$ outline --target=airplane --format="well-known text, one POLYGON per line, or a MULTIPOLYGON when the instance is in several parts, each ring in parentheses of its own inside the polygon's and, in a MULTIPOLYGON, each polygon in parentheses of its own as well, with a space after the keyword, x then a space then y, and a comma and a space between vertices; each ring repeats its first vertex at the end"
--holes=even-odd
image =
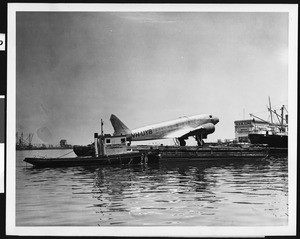
POLYGON ((203 146, 204 142, 203 139, 206 139, 208 134, 212 134, 215 130, 215 126, 219 121, 219 119, 209 114, 204 114, 187 117, 182 117, 178 119, 173 120, 151 125, 132 130, 129 129, 119 118, 112 114, 110 118, 111 123, 114 129, 114 135, 125 135, 128 141, 130 146, 131 141, 135 141, 154 140, 158 139, 175 138, 179 143, 181 147, 187 145, 185 140, 189 138, 187 137, 193 136, 197 142, 198 146, 203 146))

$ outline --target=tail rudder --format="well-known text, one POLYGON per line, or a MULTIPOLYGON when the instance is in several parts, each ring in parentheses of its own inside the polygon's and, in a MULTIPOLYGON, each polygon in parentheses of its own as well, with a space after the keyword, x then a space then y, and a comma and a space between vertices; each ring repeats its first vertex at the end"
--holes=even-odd
POLYGON ((114 129, 114 135, 129 135, 131 134, 131 130, 117 117, 113 114, 112 114, 110 118, 111 123, 114 129))

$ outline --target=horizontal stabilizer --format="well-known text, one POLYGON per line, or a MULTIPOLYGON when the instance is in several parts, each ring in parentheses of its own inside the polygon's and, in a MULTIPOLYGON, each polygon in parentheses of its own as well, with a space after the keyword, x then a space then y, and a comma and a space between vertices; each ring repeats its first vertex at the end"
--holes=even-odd
POLYGON ((111 123, 114 129, 114 135, 130 135, 131 133, 131 131, 119 118, 112 114, 110 118, 111 123))

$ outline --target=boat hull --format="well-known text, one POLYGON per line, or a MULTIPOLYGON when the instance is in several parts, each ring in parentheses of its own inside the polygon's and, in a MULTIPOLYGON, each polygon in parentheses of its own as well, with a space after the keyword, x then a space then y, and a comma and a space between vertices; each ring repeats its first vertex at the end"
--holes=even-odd
POLYGON ((147 164, 158 163, 160 157, 158 153, 153 153, 151 152, 146 154, 138 152, 134 152, 132 153, 106 156, 96 157, 84 157, 62 158, 25 158, 24 161, 33 165, 37 167, 62 167, 77 166, 104 165, 127 164, 147 164))
POLYGON ((88 145, 84 146, 80 145, 74 145, 73 148, 74 153, 78 156, 80 157, 89 156, 94 156, 95 158, 95 150, 93 145, 88 145))
POLYGON ((251 144, 260 145, 267 145, 270 147, 287 148, 288 146, 288 136, 286 135, 274 135, 258 134, 252 133, 248 135, 248 136, 250 140, 251 144))

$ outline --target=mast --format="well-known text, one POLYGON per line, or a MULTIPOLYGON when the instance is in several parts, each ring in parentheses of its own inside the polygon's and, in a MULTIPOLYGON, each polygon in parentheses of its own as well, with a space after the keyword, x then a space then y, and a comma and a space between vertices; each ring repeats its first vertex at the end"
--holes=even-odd
POLYGON ((283 122, 284 118, 284 114, 283 109, 284 111, 284 106, 282 106, 281 109, 281 131, 283 132, 284 131, 283 122))
POLYGON ((23 133, 22 131, 20 141, 20 145, 23 146, 23 141, 24 143, 23 137, 23 133))
POLYGON ((271 110, 271 112, 272 112, 276 115, 279 120, 278 120, 280 124, 280 122, 281 120, 285 121, 287 124, 287 120, 284 118, 282 118, 282 115, 280 115, 274 110, 275 111, 271 110), (281 119, 278 118, 280 117, 281 119))
POLYGON ((269 108, 268 108, 270 112, 271 122, 273 125, 272 111, 271 104, 270 97, 268 97, 269 99, 269 108))
POLYGON ((101 117, 101 130, 100 145, 100 153, 103 157, 104 153, 104 141, 103 126, 103 121, 101 117))
POLYGON ((271 102, 270 97, 268 97, 269 101, 269 106, 267 106, 268 111, 269 109, 271 122, 269 122, 258 117, 252 114, 250 114, 250 117, 253 117, 258 119, 264 122, 269 124, 269 126, 275 127, 279 129, 281 133, 282 132, 285 132, 285 127, 287 127, 288 126, 283 123, 286 123, 287 125, 287 118, 288 117, 284 118, 284 109, 286 109, 286 107, 284 105, 280 108, 281 112, 279 115, 276 111, 277 110, 272 110, 271 102), (277 118, 278 122, 279 123, 273 122, 273 112, 277 118))
POLYGON ((32 141, 34 134, 35 133, 30 133, 29 136, 29 144, 30 148, 32 145, 32 141))
POLYGON ((95 155, 97 158, 99 156, 98 147, 98 133, 94 133, 94 141, 95 155))
POLYGON ((101 137, 103 137, 103 120, 101 118, 101 137))
MULTIPOLYGON (((258 119, 270 125, 271 125, 270 122, 269 122, 258 117, 250 113, 250 117, 253 117, 258 119)), ((272 123, 272 125, 273 125, 273 124, 272 123)))
POLYGON ((278 117, 280 117, 277 113, 275 109, 274 112, 281 127, 281 119, 278 117))

